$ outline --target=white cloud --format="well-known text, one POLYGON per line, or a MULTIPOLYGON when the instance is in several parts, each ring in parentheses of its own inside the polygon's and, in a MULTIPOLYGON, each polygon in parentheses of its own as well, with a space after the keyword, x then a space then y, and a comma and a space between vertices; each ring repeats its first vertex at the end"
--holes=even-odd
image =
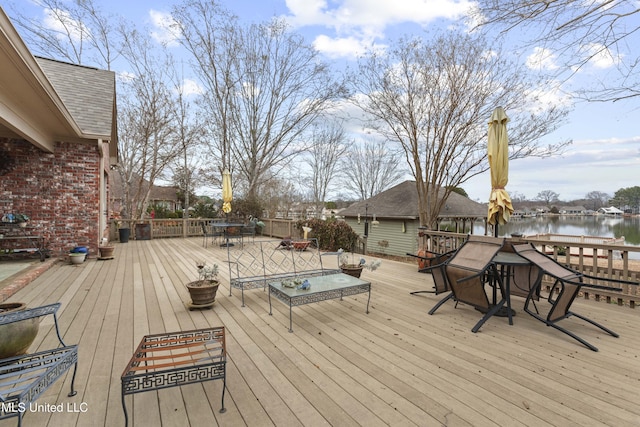
POLYGON ((385 31, 388 27, 401 24, 414 24, 425 26, 440 18, 455 19, 464 16, 474 4, 468 0, 406 0, 400 1, 378 0, 285 0, 290 13, 286 18, 293 27, 320 26, 328 28, 334 34, 318 36, 316 40, 316 48, 331 55, 353 56, 361 52, 364 46, 373 46, 376 41, 385 38, 385 31))
POLYGON ((149 15, 153 29, 151 33, 152 38, 163 45, 170 46, 176 46, 179 45, 175 31, 171 28, 175 21, 174 20, 170 13, 158 11, 151 9, 149 15))
POLYGON ((204 90, 200 84, 196 81, 192 79, 183 79, 182 87, 182 91, 183 95, 187 96, 194 95, 198 95, 204 93, 204 90))
POLYGON ((380 44, 376 44, 372 41, 354 37, 332 38, 326 35, 320 35, 313 42, 314 46, 318 51, 322 52, 331 58, 349 57, 350 56, 356 57, 362 55, 369 49, 380 50, 384 50, 387 46, 380 44))
POLYGON ((555 70, 559 68, 555 61, 557 59, 557 55, 550 50, 545 48, 539 47, 535 47, 533 53, 527 57, 526 62, 527 67, 531 69, 538 70, 547 70, 545 71, 555 70))
POLYGON ((571 95, 561 89, 561 82, 555 81, 544 86, 527 92, 525 101, 523 104, 523 108, 537 115, 551 107, 571 107, 573 102, 571 95))
POLYGON ((122 82, 129 82, 133 81, 136 77, 136 75, 128 71, 124 71, 122 72, 118 72, 116 75, 118 80, 122 82))
POLYGON ((44 10, 45 18, 42 20, 45 27, 53 30, 59 32, 58 39, 64 39, 68 36, 73 42, 78 42, 84 37, 90 33, 89 29, 80 21, 77 21, 71 18, 68 12, 60 9, 51 9, 45 8, 44 10))
POLYGON ((615 54, 608 48, 601 44, 593 43, 583 47, 583 49, 591 58, 589 62, 595 67, 601 69, 607 69, 619 65, 622 61, 622 54, 615 54))

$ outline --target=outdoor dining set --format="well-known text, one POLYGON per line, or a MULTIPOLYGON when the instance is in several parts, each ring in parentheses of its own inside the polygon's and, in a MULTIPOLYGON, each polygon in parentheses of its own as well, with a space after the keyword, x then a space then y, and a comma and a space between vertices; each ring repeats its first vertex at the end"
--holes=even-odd
POLYGON ((511 296, 525 297, 524 311, 545 324, 567 334, 593 351, 598 351, 598 348, 559 324, 561 320, 574 316, 587 322, 614 337, 618 337, 617 333, 594 321, 571 310, 572 304, 583 288, 605 289, 609 291, 621 291, 620 285, 625 284, 637 285, 638 283, 602 277, 595 277, 581 273, 561 264, 549 256, 539 251, 532 244, 512 244, 501 238, 486 236, 469 235, 466 241, 456 250, 441 254, 428 253, 429 257, 422 258, 430 264, 420 270, 432 274, 434 286, 434 290, 422 290, 411 292, 411 294, 429 293, 446 294, 428 313, 432 315, 444 304, 449 301, 466 304, 484 314, 471 330, 475 333, 493 316, 507 317, 512 326, 514 313, 511 307, 511 296), (550 305, 545 314, 541 314, 536 301, 540 301, 543 281, 545 277, 550 277, 553 282, 546 300, 550 305))

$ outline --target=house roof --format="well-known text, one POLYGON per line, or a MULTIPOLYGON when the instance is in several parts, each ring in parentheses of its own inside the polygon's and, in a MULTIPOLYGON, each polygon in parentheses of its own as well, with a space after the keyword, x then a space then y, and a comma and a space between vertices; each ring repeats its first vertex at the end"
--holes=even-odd
POLYGON ((609 206, 611 207, 603 207, 597 210, 599 212, 607 214, 620 214, 624 213, 623 211, 613 206, 609 206))
POLYGON ((114 122, 115 86, 115 72, 77 65, 40 57, 35 58, 83 133, 88 135, 110 139, 112 134, 114 122))
MULTIPOLYGON (((415 181, 407 180, 367 200, 357 202, 340 212, 341 217, 355 217, 365 214, 365 207, 368 215, 374 215, 378 218, 405 219, 419 219, 418 197, 415 181)), ((440 213, 439 217, 443 218, 452 217, 487 217, 487 207, 457 193, 450 193, 445 205, 445 211, 440 213)))
POLYGON ((81 142, 102 140, 109 143, 109 153, 112 163, 116 163, 117 147, 115 73, 34 57, 0 6, 0 61, 2 68, 0 75, 0 136, 23 139, 45 151, 53 152, 56 141, 81 142))

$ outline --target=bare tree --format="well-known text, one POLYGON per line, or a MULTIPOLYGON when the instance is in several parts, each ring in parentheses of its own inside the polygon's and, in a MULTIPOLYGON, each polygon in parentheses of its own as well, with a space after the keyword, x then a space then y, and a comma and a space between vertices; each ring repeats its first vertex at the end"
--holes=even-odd
POLYGON ((540 87, 541 82, 531 80, 520 65, 506 61, 496 45, 491 53, 487 51, 488 44, 484 39, 452 32, 431 39, 430 43, 419 39, 401 39, 392 45, 387 53, 372 53, 360 61, 357 73, 352 76, 355 88, 360 93, 352 98, 371 118, 370 126, 384 137, 401 145, 412 174, 416 180, 421 224, 432 228, 452 188, 458 187, 468 179, 488 169, 486 160, 487 126, 492 110, 498 106, 504 107, 511 119, 509 128, 510 158, 515 159, 530 156, 547 156, 560 151, 567 142, 543 146, 538 142, 541 137, 554 131, 566 114, 559 106, 549 106, 532 114, 527 108, 533 103, 540 108, 538 100, 530 99, 533 92, 540 87))
POLYGON ((305 158, 305 162, 309 167, 311 174, 311 195, 315 208, 317 218, 321 218, 322 212, 330 183, 336 179, 339 168, 340 161, 344 156, 347 151, 345 130, 340 123, 334 122, 326 122, 322 125, 316 124, 312 127, 310 136, 311 142, 308 154, 305 158))
POLYGON ((603 192, 597 191, 591 191, 585 195, 585 200, 590 203, 591 207, 594 211, 604 206, 608 205, 612 197, 608 194, 603 192))
POLYGON ((538 53, 554 60, 563 61, 562 66, 558 71, 572 75, 581 70, 588 64, 612 65, 617 72, 609 72, 599 81, 590 81, 589 86, 581 90, 580 94, 587 99, 602 101, 624 99, 640 95, 639 65, 640 56, 635 48, 640 40, 639 36, 640 24, 638 3, 629 1, 603 0, 479 0, 475 20, 490 29, 498 28, 505 34, 511 35, 520 30, 526 39, 526 46, 535 47, 538 53))
POLYGON ((178 179, 173 179, 180 184, 179 188, 184 192, 184 203, 183 218, 189 218, 190 196, 200 178, 199 173, 199 165, 202 164, 200 156, 193 156, 193 151, 203 144, 204 126, 200 119, 200 115, 195 114, 191 104, 186 98, 184 91, 183 81, 177 79, 177 75, 173 76, 173 91, 175 95, 175 102, 172 104, 175 112, 176 130, 176 135, 178 142, 182 148, 182 163, 178 169, 181 173, 177 175, 178 179))
POLYGON ((555 192, 552 190, 544 190, 540 192, 536 196, 535 200, 541 201, 545 203, 548 208, 551 204, 557 202, 559 199, 559 194, 555 192))
POLYGON ((208 115, 207 119, 211 156, 219 161, 216 170, 210 171, 221 177, 225 167, 231 169, 232 112, 239 82, 238 77, 232 73, 235 68, 237 50, 236 39, 237 18, 215 1, 203 0, 186 0, 172 9, 174 21, 173 28, 181 43, 192 56, 193 65, 192 69, 205 89, 201 103, 208 115))
POLYGON ((264 185, 261 191, 261 200, 269 218, 275 218, 279 212, 286 214, 292 210, 294 204, 301 201, 302 197, 294 184, 293 180, 281 180, 276 178, 272 178, 264 185))
POLYGON ((153 56, 148 39, 135 32, 123 31, 125 41, 123 52, 132 67, 133 77, 121 87, 126 92, 119 107, 119 170, 124 188, 124 218, 142 219, 148 205, 151 188, 164 171, 184 150, 179 131, 180 125, 180 114, 174 108, 176 101, 170 86, 171 74, 174 70, 173 65, 169 58, 153 56))
POLYGON ((243 26, 229 13, 212 0, 187 0, 173 11, 182 43, 192 55, 199 75, 207 91, 204 95, 218 138, 213 142, 214 148, 247 183, 247 199, 255 198, 268 177, 275 173, 304 148, 298 144, 300 135, 330 106, 330 102, 344 95, 344 86, 333 77, 329 68, 311 46, 307 45, 301 36, 290 32, 282 20, 274 20, 268 23, 243 26))
POLYGON ((110 70, 113 63, 119 56, 119 35, 115 28, 116 17, 106 13, 94 4, 94 0, 75 0, 71 2, 64 0, 38 0, 38 5, 42 7, 47 16, 45 20, 25 15, 16 7, 12 7, 12 18, 31 50, 37 54, 77 64, 98 66, 110 70))
POLYGON ((526 201, 526 198, 524 194, 516 190, 517 191, 509 191, 510 199, 511 197, 512 202, 517 203, 526 201))
POLYGON ((390 142, 371 140, 360 144, 354 143, 349 147, 347 156, 343 159, 344 187, 357 195, 360 200, 366 200, 397 183, 402 179, 406 171, 401 165, 401 158, 399 153, 389 148, 390 142))

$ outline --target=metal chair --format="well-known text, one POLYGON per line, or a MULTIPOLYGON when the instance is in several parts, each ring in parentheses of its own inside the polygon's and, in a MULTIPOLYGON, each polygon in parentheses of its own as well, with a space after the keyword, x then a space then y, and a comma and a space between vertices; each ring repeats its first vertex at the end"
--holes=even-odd
POLYGON ((206 248, 207 248, 207 240, 212 234, 208 232, 206 223, 205 222, 201 222, 201 226, 203 235, 203 247, 206 248))
POLYGON ((440 268, 456 251, 450 251, 443 254, 439 254, 430 251, 426 251, 431 257, 424 257, 411 255, 425 260, 429 265, 418 270, 419 272, 432 274, 434 286, 433 290, 421 290, 409 292, 412 295, 423 293, 432 293, 436 295, 448 292, 449 294, 435 305, 429 312, 429 314, 433 314, 440 306, 453 297, 443 268, 440 268))
POLYGON ((605 281, 611 283, 639 285, 638 283, 587 275, 564 266, 545 254, 539 251, 531 244, 512 245, 515 252, 539 268, 541 272, 532 286, 526 301, 524 310, 538 320, 570 336, 593 351, 598 351, 597 348, 572 332, 556 324, 561 320, 573 316, 577 317, 597 327, 613 337, 620 337, 617 333, 596 322, 570 310, 572 304, 582 287, 586 287, 611 291, 621 291, 621 288, 585 283, 584 279, 588 279, 601 282, 605 281), (529 303, 540 288, 544 274, 554 278, 554 283, 546 300, 552 305, 545 317, 536 312, 529 310, 529 303))
POLYGON ((492 261, 494 257, 504 244, 504 239, 485 236, 469 235, 468 239, 444 262, 431 268, 435 284, 443 289, 448 285, 452 292, 429 311, 431 315, 445 302, 453 298, 456 302, 456 307, 459 302, 471 305, 485 314, 472 329, 475 334, 483 324, 503 307, 505 302, 504 293, 502 299, 494 305, 490 301, 485 289, 486 284, 488 280, 495 280, 502 291, 502 284, 492 261))
POLYGON ((240 233, 244 242, 244 237, 250 237, 253 243, 254 241, 255 243, 256 225, 251 223, 248 225, 243 226, 240 232, 240 233))

